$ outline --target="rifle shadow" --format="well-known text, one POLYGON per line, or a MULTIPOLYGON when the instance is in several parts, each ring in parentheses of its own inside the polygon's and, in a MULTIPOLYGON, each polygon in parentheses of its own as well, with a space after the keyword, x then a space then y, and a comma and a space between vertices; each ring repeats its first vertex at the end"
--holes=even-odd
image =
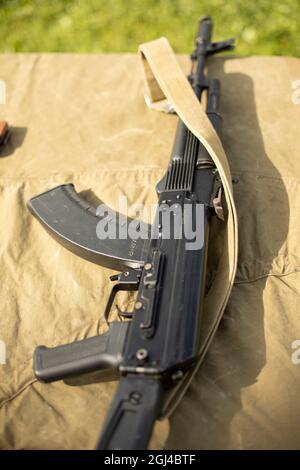
POLYGON ((0 158, 4 158, 9 156, 13 154, 17 148, 21 147, 24 141, 27 132, 27 128, 26 127, 22 127, 12 126, 14 127, 10 127, 10 133, 7 142, 0 150, 0 158))
MULTIPOLYGON (((250 76, 240 73, 224 73, 226 57, 212 61, 209 67, 209 75, 220 79, 222 88, 221 99, 221 113, 223 117, 223 144, 229 159, 233 177, 238 176, 240 181, 234 187, 239 223, 239 258, 236 282, 219 329, 203 362, 183 400, 170 418, 170 430, 166 445, 166 449, 232 449, 263 448, 268 440, 262 429, 255 429, 258 425, 246 414, 250 411, 243 406, 243 389, 253 386, 266 363, 266 344, 264 326, 264 309, 263 296, 268 274, 272 268, 272 264, 287 236, 289 221, 289 205, 287 193, 278 171, 267 155, 256 111, 254 84, 250 76), (263 180, 276 191, 276 201, 262 201, 262 192, 263 180), (268 224, 268 237, 259 235, 263 223, 268 224), (257 274, 262 263, 265 275, 261 278, 257 274), (246 419, 247 425, 240 426, 241 415, 246 419), (261 182, 251 188, 251 181, 257 181, 261 182), (265 211, 258 206, 265 206, 265 211)), ((263 195, 268 199, 267 189, 263 195)), ((254 392, 253 400, 258 399, 254 392)))

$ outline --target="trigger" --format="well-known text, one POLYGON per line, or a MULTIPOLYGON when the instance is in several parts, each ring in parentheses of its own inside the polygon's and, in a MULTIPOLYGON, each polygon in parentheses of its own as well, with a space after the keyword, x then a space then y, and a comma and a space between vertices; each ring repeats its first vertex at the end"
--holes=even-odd
MULTIPOLYGON (((142 271, 139 267, 136 269, 129 269, 121 273, 111 276, 110 279, 112 281, 117 281, 113 287, 110 294, 106 307, 104 314, 105 319, 107 324, 109 324, 109 318, 111 309, 117 292, 122 291, 134 291, 138 290, 142 271)), ((131 312, 122 312, 117 306, 119 318, 131 318, 131 312)))
POLYGON ((119 306, 117 305, 116 304, 116 308, 118 312, 118 316, 120 321, 122 321, 124 319, 132 319, 133 317, 134 312, 128 312, 121 310, 119 306))

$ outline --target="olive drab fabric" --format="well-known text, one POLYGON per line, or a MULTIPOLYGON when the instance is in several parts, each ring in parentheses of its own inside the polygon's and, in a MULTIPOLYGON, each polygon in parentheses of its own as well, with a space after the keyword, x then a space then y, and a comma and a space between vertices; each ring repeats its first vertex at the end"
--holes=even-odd
MULTIPOLYGON (((116 386, 115 382, 70 386, 60 382, 46 385, 36 382, 32 370, 32 352, 38 344, 53 346, 95 335, 106 330, 103 314, 111 287, 109 276, 112 272, 81 259, 61 247, 28 212, 26 204, 31 197, 59 184, 73 182, 77 191, 92 201, 102 200, 117 211, 119 196, 127 196, 129 204, 143 204, 147 207, 156 202, 155 184, 163 175, 169 160, 178 118, 173 114, 158 113, 147 108, 143 97, 144 81, 139 56, 131 54, 110 55, 44 54, 6 54, 0 56, 0 79, 6 84, 6 101, 0 107, 1 119, 8 120, 13 127, 10 143, 0 153, 0 254, 1 258, 0 349, 0 448, 5 449, 90 449, 94 447, 116 386)), ((203 361, 179 405, 175 396, 170 396, 165 410, 168 417, 156 424, 150 448, 188 449, 229 448, 245 449, 300 448, 299 419, 300 354, 296 351, 300 333, 299 311, 300 225, 299 94, 296 87, 300 76, 300 59, 279 57, 217 57, 208 61, 209 76, 222 80, 221 111, 223 118, 223 144, 234 183, 233 192, 239 226, 239 254, 234 285, 220 325, 203 361)), ((228 224, 214 220, 209 258, 209 276, 212 280, 211 290, 219 271, 231 217, 234 228, 234 208, 231 213, 231 187, 227 181, 228 224)), ((117 301, 119 307, 131 309, 133 298, 122 295, 117 301)), ((190 71, 189 57, 179 55, 178 60, 185 75, 190 71)), ((158 77, 159 95, 171 101, 172 95, 158 77)), ((230 257, 231 271, 226 264, 229 287, 234 269, 234 257, 230 257)), ((204 322, 214 321, 215 317, 206 315, 204 322)), ((150 69, 156 77, 155 65, 152 60, 150 69)), ((191 128, 197 133, 196 117, 191 128)), ((209 135, 201 136, 211 143, 209 135)), ((217 157, 222 148, 218 142, 217 157)), ((117 319, 117 308, 111 314, 117 319)), ((151 61, 144 50, 144 57, 151 61)))

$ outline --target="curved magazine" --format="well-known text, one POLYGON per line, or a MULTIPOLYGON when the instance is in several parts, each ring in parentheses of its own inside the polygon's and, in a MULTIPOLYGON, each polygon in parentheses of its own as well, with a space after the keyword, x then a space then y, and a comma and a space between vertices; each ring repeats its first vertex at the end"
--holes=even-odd
POLYGON ((116 270, 121 270, 126 266, 134 268, 143 266, 149 241, 150 225, 139 221, 134 221, 121 214, 115 212, 106 205, 101 204, 101 211, 92 206, 76 192, 72 184, 66 184, 54 188, 31 199, 28 204, 30 211, 56 240, 65 247, 77 255, 94 263, 116 270), (132 222, 140 235, 136 240, 129 236, 128 228, 132 222), (122 234, 120 239, 120 230, 122 234))

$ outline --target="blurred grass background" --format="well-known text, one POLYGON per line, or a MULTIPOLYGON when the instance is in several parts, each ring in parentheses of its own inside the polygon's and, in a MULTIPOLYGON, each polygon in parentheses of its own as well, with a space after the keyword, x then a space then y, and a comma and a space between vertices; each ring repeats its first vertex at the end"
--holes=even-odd
POLYGON ((212 16, 215 24, 215 40, 236 37, 238 42, 238 54, 242 55, 259 54, 300 56, 300 0, 135 0, 0 0, 0 52, 34 52, 38 51, 57 52, 117 52, 136 51, 139 43, 164 35, 168 38, 176 52, 186 53, 191 51, 198 18, 207 14, 212 16))

